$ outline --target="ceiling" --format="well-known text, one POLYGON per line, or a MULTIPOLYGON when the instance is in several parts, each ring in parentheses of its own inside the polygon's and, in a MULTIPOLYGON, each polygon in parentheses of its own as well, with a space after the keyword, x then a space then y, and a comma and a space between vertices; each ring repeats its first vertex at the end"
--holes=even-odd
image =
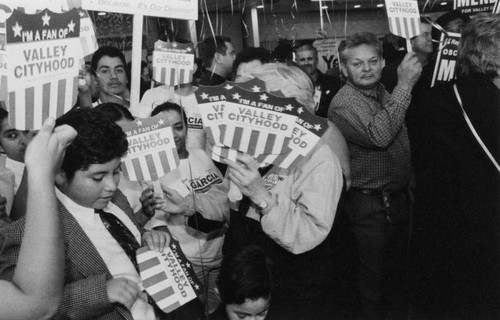
MULTIPOLYGON (((199 5, 200 10, 206 10, 207 7, 210 12, 240 12, 255 7, 260 6, 259 10, 276 13, 301 12, 318 12, 320 3, 318 0, 228 0, 200 0, 199 5)), ((329 10, 344 10, 346 7, 353 10, 358 9, 380 9, 377 5, 383 4, 385 0, 328 0, 321 2, 324 9, 329 10), (354 5, 360 5, 360 8, 355 8, 354 5)), ((418 0, 421 9, 427 3, 425 12, 452 10, 453 0, 418 0)))

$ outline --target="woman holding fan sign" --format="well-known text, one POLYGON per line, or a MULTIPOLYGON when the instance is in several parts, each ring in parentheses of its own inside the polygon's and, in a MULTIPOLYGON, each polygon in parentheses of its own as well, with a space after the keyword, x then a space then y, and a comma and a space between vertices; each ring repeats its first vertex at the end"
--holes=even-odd
POLYGON ((215 282, 217 278, 222 260, 222 246, 229 216, 228 183, 202 149, 190 149, 186 147, 187 120, 184 112, 180 106, 171 102, 166 102, 153 109, 152 116, 162 113, 168 120, 173 130, 173 135, 180 161, 179 167, 160 179, 164 195, 164 200, 160 200, 156 197, 149 199, 143 203, 143 208, 155 208, 159 210, 145 228, 154 228, 166 226, 173 237, 178 240, 185 255, 191 262, 198 277, 205 285, 206 314, 215 311, 220 301, 215 292, 215 282))

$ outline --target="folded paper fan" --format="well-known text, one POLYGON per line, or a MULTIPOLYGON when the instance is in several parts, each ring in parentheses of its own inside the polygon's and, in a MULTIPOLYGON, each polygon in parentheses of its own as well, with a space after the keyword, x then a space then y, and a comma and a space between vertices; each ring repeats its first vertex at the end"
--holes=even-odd
POLYGON ((129 145, 127 153, 122 159, 122 168, 124 176, 131 181, 154 181, 178 167, 180 162, 175 143, 171 127, 166 116, 161 113, 154 117, 142 119, 139 118, 132 122, 121 125, 122 129, 126 134, 129 145))
POLYGON ((197 278, 190 263, 182 251, 177 241, 172 239, 169 248, 161 252, 150 250, 146 247, 140 248, 137 252, 137 259, 143 286, 148 294, 153 298, 157 305, 163 312, 167 313, 171 312, 195 298, 202 293, 202 286, 200 282, 197 278))

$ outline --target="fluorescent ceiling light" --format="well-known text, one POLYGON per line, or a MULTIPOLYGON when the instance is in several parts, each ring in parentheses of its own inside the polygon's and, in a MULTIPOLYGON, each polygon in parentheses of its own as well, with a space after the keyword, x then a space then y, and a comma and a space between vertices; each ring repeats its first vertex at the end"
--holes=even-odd
POLYGON ((384 4, 377 4, 377 7, 384 7, 384 4))
POLYGON ((264 7, 264 5, 257 5, 256 8, 259 9, 263 9, 264 7))
POLYGON ((447 5, 447 2, 441 2, 440 5, 447 5))
POLYGON ((106 12, 99 12, 98 15, 101 16, 105 16, 106 14, 106 12))
POLYGON ((353 8, 359 8, 362 6, 358 4, 353 6, 355 7, 353 8))

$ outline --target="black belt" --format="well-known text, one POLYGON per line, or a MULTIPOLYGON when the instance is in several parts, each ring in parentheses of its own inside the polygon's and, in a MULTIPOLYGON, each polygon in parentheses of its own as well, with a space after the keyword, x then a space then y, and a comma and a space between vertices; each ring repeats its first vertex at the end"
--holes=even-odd
POLYGON ((354 187, 351 187, 350 191, 351 190, 354 192, 360 193, 366 195, 378 197, 382 198, 383 197, 392 196, 400 194, 405 193, 407 189, 405 188, 398 190, 386 190, 366 189, 354 187))

